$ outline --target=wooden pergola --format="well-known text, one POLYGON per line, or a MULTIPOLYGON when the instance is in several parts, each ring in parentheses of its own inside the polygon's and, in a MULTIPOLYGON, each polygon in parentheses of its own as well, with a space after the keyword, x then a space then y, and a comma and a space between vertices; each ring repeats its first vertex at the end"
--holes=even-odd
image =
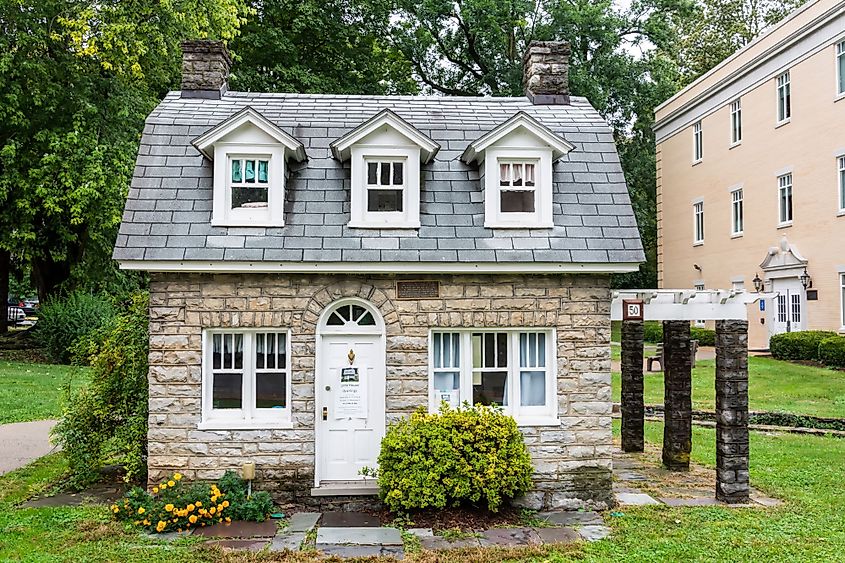
POLYGON ((644 340, 643 320, 663 321, 664 423, 662 461, 667 470, 689 471, 692 436, 692 358, 690 336, 690 321, 715 321, 716 331, 716 491, 717 500, 732 504, 749 502, 748 371, 748 336, 747 305, 770 295, 731 290, 619 290, 614 292, 610 319, 622 321, 621 352, 621 381, 622 449, 626 452, 643 452, 644 448, 643 350, 644 340))

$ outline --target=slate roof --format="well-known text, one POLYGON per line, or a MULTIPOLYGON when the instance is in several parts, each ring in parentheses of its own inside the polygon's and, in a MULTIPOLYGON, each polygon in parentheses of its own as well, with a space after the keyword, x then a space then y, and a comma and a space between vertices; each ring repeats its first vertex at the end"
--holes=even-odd
POLYGON ((639 263, 645 258, 611 130, 584 98, 573 97, 570 106, 534 106, 525 98, 319 95, 228 92, 221 100, 180 98, 179 92, 170 92, 147 119, 114 253, 118 261, 410 262, 507 263, 639 263), (192 140, 249 105, 304 144, 308 161, 292 163, 286 187, 284 228, 212 227, 212 164, 191 145, 192 140), (433 161, 421 167, 420 229, 355 229, 347 226, 350 215, 350 165, 333 160, 329 144, 387 107, 442 146, 433 161), (554 164, 554 229, 492 229, 484 227, 483 187, 477 166, 459 161, 468 144, 519 112, 524 111, 576 146, 574 150, 554 164))

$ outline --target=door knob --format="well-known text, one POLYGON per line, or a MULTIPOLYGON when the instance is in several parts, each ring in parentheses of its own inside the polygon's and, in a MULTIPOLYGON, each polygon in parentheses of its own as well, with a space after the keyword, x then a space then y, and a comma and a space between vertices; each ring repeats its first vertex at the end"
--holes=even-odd
POLYGON ((328 414, 328 408, 324 406, 322 409, 322 420, 325 421, 327 420, 328 414))

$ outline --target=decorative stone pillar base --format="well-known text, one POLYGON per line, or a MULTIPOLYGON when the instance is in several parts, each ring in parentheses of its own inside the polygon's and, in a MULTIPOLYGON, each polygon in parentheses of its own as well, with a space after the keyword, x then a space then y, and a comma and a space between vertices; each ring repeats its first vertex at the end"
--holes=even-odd
POLYGON ((662 462, 667 469, 678 471, 689 471, 692 433, 691 374, 690 321, 663 321, 664 373, 664 429, 662 462))
POLYGON ((718 320, 716 324, 716 374, 715 379, 716 401, 716 465, 716 499, 731 504, 748 502, 750 489, 748 465, 749 457, 748 410, 748 359, 747 350, 748 340, 748 321, 730 320, 718 320))
POLYGON ((644 452, 644 408, 643 365, 644 326, 642 321, 623 321, 621 337, 621 410, 622 420, 621 429, 622 451, 627 452, 644 452))

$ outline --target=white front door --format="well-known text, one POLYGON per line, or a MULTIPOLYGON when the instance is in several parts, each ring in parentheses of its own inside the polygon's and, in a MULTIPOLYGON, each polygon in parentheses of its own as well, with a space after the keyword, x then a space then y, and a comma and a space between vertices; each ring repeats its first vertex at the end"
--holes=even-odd
POLYGON ((318 356, 316 370, 316 485, 327 482, 359 480, 363 478, 359 473, 363 467, 376 467, 381 443, 385 430, 385 349, 383 328, 375 311, 357 304, 341 303, 330 308, 340 309, 341 313, 335 317, 334 311, 329 311, 318 334, 318 356), (358 324, 362 319, 366 323, 371 319, 374 324, 358 324), (331 321, 343 317, 344 324, 331 321))
POLYGON ((805 305, 805 292, 798 278, 784 278, 772 280, 772 291, 779 293, 772 301, 772 305, 770 317, 770 335, 778 334, 786 332, 794 332, 803 330, 806 325, 805 305))

